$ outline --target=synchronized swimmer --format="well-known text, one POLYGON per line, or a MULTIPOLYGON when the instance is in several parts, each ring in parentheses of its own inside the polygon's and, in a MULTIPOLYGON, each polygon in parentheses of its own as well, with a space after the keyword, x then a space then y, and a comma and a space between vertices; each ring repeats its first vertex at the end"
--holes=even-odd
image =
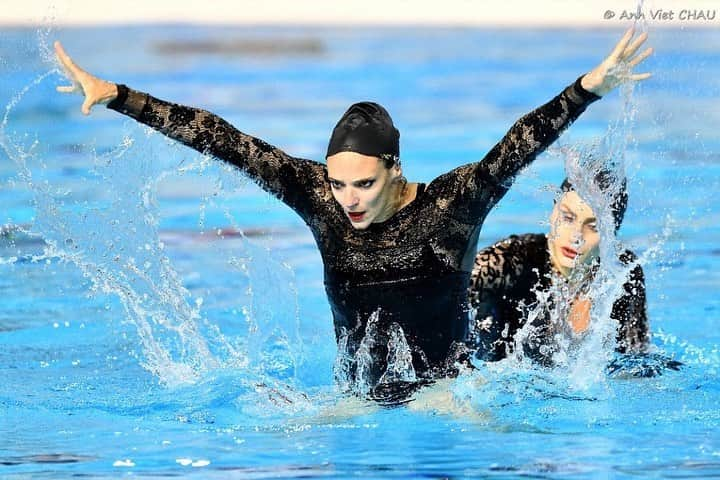
MULTIPOLYGON (((599 250, 601 239, 597 215, 566 179, 562 184, 550 217, 550 234, 513 235, 477 252, 471 277, 470 300, 476 312, 470 341, 480 359, 492 361, 502 359, 520 347, 536 361, 551 365, 557 334, 568 333, 564 338, 580 338, 589 328, 592 297, 590 286, 599 266, 599 250), (532 318, 532 329, 521 345, 516 345, 516 335, 530 317, 530 310, 536 311, 532 318)), ((648 327, 644 274, 633 252, 627 250, 619 256, 619 261, 631 269, 620 296, 614 303, 610 317, 618 323, 617 351, 621 353, 643 353, 648 347, 648 327)), ((615 229, 620 229, 627 205, 626 185, 606 170, 595 173, 593 180, 599 191, 607 192, 615 229)))
POLYGON ((352 105, 341 118, 330 137, 325 163, 297 158, 237 129, 223 119, 207 111, 167 102, 120 84, 102 80, 79 68, 56 41, 54 49, 73 86, 57 87, 60 92, 84 94, 82 112, 87 115, 95 104, 104 104, 200 152, 232 164, 267 191, 292 208, 308 225, 317 243, 323 261, 325 286, 333 317, 337 340, 348 352, 349 376, 380 390, 397 382, 387 345, 390 338, 404 338, 411 353, 411 362, 418 382, 456 375, 454 364, 468 337, 468 286, 476 254, 478 235, 488 213, 507 191, 518 173, 559 136, 587 107, 623 82, 647 79, 650 73, 635 74, 632 70, 653 52, 651 48, 636 54, 648 36, 644 33, 635 38, 631 27, 601 64, 577 79, 547 103, 519 119, 481 161, 464 165, 438 177, 428 184, 406 181, 400 161, 399 133, 386 109, 376 103, 363 102, 352 105), (371 358, 369 369, 364 360, 371 358), (370 334, 373 341, 363 341, 370 334))

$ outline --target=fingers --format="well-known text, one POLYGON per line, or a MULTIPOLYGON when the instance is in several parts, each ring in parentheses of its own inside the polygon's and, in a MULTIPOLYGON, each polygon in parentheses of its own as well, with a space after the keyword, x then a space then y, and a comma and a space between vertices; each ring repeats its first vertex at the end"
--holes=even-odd
POLYGON ((634 34, 635 30, 635 26, 633 24, 626 32, 618 43, 614 48, 610 55, 610 57, 616 60, 620 58, 620 56, 625 49, 629 42, 632 38, 634 34))
POLYGON ((621 54, 619 58, 622 60, 630 58, 646 40, 648 36, 647 32, 643 32, 640 36, 631 43, 621 54))
MULTIPOLYGON (((630 43, 635 31, 634 24, 624 35, 613 51, 611 57, 617 62, 622 62, 626 63, 628 70, 631 70, 642 62, 654 52, 653 48, 648 48, 634 58, 631 58, 643 44, 647 40, 648 36, 647 32, 644 32, 630 43)), ((628 72, 627 80, 634 81, 640 81, 651 77, 652 73, 642 73, 636 74, 628 72)))
POLYGON ((85 100, 82 105, 81 110, 84 115, 89 115, 91 111, 92 105, 93 107, 93 102, 86 97, 85 100))
POLYGON ((636 66, 648 57, 654 52, 653 48, 649 48, 637 56, 626 64, 630 67, 628 68, 633 68, 636 66))
POLYGON ((63 67, 74 76, 77 76, 78 73, 82 71, 73 61, 65 51, 63 47, 59 41, 55 41, 54 46, 57 57, 60 61, 63 67))
POLYGON ((73 62, 67 54, 59 41, 54 41, 54 47, 56 55, 59 60, 64 67, 69 68, 73 66, 73 62))

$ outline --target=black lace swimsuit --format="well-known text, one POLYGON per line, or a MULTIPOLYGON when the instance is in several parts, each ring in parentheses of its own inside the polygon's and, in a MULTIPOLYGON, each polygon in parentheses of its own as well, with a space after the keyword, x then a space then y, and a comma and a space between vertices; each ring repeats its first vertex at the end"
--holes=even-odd
POLYGON ((418 379, 448 374, 444 367, 453 344, 465 342, 468 329, 467 287, 475 256, 478 233, 488 212, 507 191, 517 173, 541 152, 598 97, 582 88, 579 79, 546 104, 519 119, 500 142, 494 146, 482 161, 461 166, 420 187, 415 199, 385 222, 372 224, 365 230, 355 230, 332 195, 325 164, 293 157, 261 140, 241 132, 221 118, 207 111, 170 103, 119 85, 119 95, 108 107, 131 117, 196 150, 233 164, 263 188, 291 207, 311 229, 322 256, 326 290, 332 311, 337 339, 346 349, 350 377, 354 375, 359 347, 363 339, 369 318, 374 313, 375 342, 365 343, 373 364, 365 379, 372 384, 379 382, 388 367, 388 337, 401 331, 411 353, 412 366, 418 379))
MULTIPOLYGON (((527 311, 541 307, 532 324, 534 332, 523 345, 523 351, 541 364, 551 364, 554 350, 554 336, 561 326, 555 324, 550 317, 555 301, 548 293, 553 278, 546 234, 526 234, 521 236, 513 235, 478 252, 471 277, 469 293, 471 304, 476 310, 475 320, 471 329, 470 342, 477 351, 478 358, 491 361, 500 360, 516 348, 514 340, 516 333, 527 322, 527 311)), ((649 341, 644 274, 640 264, 633 266, 623 287, 622 295, 614 302, 610 317, 618 322, 617 343, 616 350, 622 353, 638 353, 645 350, 649 341)), ((637 259, 632 252, 626 251, 618 258, 624 265, 632 265, 637 259)), ((556 274, 556 283, 562 282, 556 274)))

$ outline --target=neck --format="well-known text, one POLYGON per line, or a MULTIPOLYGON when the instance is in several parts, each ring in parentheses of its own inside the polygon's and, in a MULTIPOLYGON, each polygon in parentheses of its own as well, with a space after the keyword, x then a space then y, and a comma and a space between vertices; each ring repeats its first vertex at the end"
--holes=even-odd
POLYGON ((403 182, 394 183, 392 186, 392 191, 390 196, 392 199, 388 204, 384 214, 376 221, 383 222, 390 218, 401 209, 411 202, 415 197, 417 193, 417 183, 409 184, 403 181, 403 182))

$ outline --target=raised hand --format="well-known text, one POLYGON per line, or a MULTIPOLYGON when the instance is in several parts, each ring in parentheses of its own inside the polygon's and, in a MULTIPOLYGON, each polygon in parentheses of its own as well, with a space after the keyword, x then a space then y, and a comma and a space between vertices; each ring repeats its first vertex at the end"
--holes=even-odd
POLYGON ((55 41, 54 46, 57 57, 66 74, 67 78, 73 83, 69 86, 59 86, 56 90, 63 93, 78 93, 84 95, 84 101, 81 108, 82 114, 89 115, 92 107, 97 104, 104 104, 108 103, 116 98, 118 94, 117 86, 113 83, 98 78, 89 73, 77 66, 67 54, 59 41, 55 41))
POLYGON ((648 48, 638 55, 634 55, 647 38, 647 33, 641 33, 631 44, 635 31, 634 25, 624 35, 607 58, 594 69, 583 77, 581 81, 582 87, 596 95, 603 96, 622 83, 630 81, 640 81, 650 77, 652 73, 632 73, 634 68, 653 53, 653 48, 648 48))

